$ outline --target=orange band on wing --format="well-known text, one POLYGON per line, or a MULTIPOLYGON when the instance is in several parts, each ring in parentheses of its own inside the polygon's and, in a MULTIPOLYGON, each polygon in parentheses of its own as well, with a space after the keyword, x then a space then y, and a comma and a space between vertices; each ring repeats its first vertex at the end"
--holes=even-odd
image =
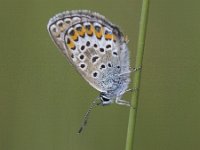
POLYGON ((77 34, 76 30, 74 36, 71 36, 71 38, 75 41, 79 40, 78 39, 78 32, 77 34))
POLYGON ((82 25, 81 27, 77 27, 76 30, 79 35, 79 36, 84 37, 85 35, 86 30, 85 29, 82 25))
POLYGON ((73 49, 73 51, 76 47, 73 41, 69 38, 67 40, 67 46, 69 49, 73 49))
POLYGON ((97 30, 95 27, 95 34, 98 39, 101 39, 102 37, 103 30, 102 27, 98 27, 97 30))
POLYGON ((78 41, 78 34, 76 30, 72 29, 73 30, 69 31, 68 35, 69 33, 69 36, 71 36, 72 40, 77 41, 78 41))
POLYGON ((108 33, 106 34, 105 35, 105 39, 108 40, 112 40, 113 36, 113 34, 108 33))
POLYGON ((94 28, 93 25, 87 25, 85 26, 86 32, 89 36, 92 36, 94 32, 94 28))

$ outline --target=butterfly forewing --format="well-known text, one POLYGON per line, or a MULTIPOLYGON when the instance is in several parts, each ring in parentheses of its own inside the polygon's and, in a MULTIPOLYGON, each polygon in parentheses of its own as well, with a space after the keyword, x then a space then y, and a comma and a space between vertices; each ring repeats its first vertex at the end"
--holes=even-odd
MULTIPOLYGON (((47 27, 51 37, 55 43, 61 51, 74 66, 76 69, 89 84, 101 92, 105 92, 110 89, 114 88, 112 84, 113 83, 109 83, 111 78, 115 78, 115 76, 121 74, 130 72, 129 69, 129 62, 128 49, 124 37, 117 26, 116 26, 111 23, 98 13, 94 13, 87 11, 72 11, 70 12, 65 12, 58 14, 52 18, 50 20, 47 27)), ((128 80, 129 74, 128 74, 127 78, 128 80)))

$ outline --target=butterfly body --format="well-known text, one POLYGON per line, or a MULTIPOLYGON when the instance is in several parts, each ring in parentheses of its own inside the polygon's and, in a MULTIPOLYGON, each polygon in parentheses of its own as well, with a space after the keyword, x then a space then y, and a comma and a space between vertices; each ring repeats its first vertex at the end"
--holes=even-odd
POLYGON ((47 28, 52 39, 57 46, 69 61, 89 84, 100 92, 100 98, 103 105, 112 104, 110 103, 116 102, 121 99, 121 96, 127 91, 128 85, 130 81, 129 56, 126 40, 122 33, 117 26, 113 24, 100 14, 84 10, 78 11, 68 11, 58 14, 49 20, 47 28))

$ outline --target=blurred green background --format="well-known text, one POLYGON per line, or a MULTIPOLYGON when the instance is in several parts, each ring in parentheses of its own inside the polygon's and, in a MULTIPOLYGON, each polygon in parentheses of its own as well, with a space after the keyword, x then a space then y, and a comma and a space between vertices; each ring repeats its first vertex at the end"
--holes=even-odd
MULTIPOLYGON (((134 67, 137 40, 138 34, 138 27, 142 1, 138 0, 122 0, 120 1, 112 0, 30 0, 0 0, 0 17, 1 21, 0 26, 0 150, 95 150, 123 150, 125 145, 129 108, 115 105, 104 107, 98 107, 92 113, 87 128, 81 136, 76 134, 79 127, 83 116, 92 101, 99 93, 87 84, 67 62, 54 45, 49 36, 46 27, 49 18, 57 13, 65 10, 82 9, 87 9, 99 12, 107 17, 114 23, 120 26, 123 31, 130 39, 129 46, 131 53, 131 62, 134 67)), ((200 1, 196 0, 191 1, 185 0, 151 0, 148 28, 143 66, 135 140, 134 150, 195 150, 200 149, 200 49, 200 1)), ((127 94, 124 99, 129 100, 131 95, 127 94)))

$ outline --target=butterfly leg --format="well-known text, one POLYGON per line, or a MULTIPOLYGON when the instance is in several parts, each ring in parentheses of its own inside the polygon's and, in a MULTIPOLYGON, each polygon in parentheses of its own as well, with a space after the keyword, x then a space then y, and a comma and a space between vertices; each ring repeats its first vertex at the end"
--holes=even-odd
POLYGON ((128 68, 132 71, 131 72, 135 73, 133 72, 139 71, 143 68, 140 66, 138 68, 134 68, 130 67, 128 68))
POLYGON ((128 89, 123 93, 130 92, 134 92, 138 90, 138 88, 131 88, 133 89, 128 89))
POLYGON ((137 71, 140 71, 142 67, 141 66, 137 68, 133 68, 129 67, 130 71, 119 74, 119 76, 130 75, 128 74, 133 73, 137 71))
POLYGON ((118 99, 116 99, 115 103, 116 101, 116 105, 117 104, 130 107, 130 108, 135 109, 136 109, 136 108, 132 106, 130 102, 124 100, 118 99))
MULTIPOLYGON (((115 102, 120 105, 123 105, 128 106, 132 108, 134 107, 129 103, 131 102, 124 100, 122 100, 120 99, 122 95, 119 97, 117 97, 115 102)), ((134 88, 132 89, 127 89, 123 94, 127 92, 134 92, 138 90, 138 88, 134 88)))
POLYGON ((117 97, 115 103, 116 101, 116 104, 122 105, 130 107, 131 106, 130 102, 123 100, 120 99, 120 97, 117 97))

